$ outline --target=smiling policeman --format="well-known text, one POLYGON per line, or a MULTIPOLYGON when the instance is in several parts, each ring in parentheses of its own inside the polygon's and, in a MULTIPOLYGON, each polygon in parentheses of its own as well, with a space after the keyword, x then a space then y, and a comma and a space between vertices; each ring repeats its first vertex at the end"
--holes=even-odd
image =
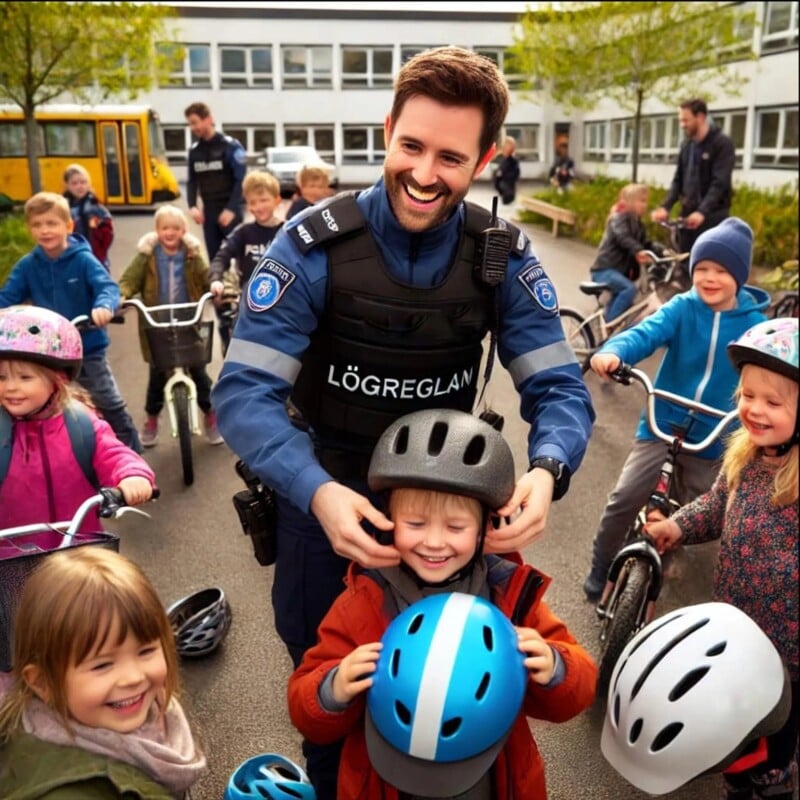
MULTIPOLYGON (((471 183, 491 160, 508 105, 508 90, 494 63, 470 51, 449 47, 424 52, 405 63, 396 82, 393 106, 385 122, 386 154, 382 178, 364 192, 338 195, 291 219, 274 240, 252 278, 213 398, 224 440, 278 496, 278 552, 272 596, 276 626, 296 665, 316 639, 316 627, 341 589, 348 558, 371 568, 399 563, 398 552, 390 545, 392 524, 366 489, 366 474, 373 446, 385 428, 399 416, 422 408, 447 407, 471 411, 481 383, 482 344, 487 332, 496 339, 499 359, 511 374, 520 397, 520 416, 530 424, 528 447, 531 469, 520 478, 511 499, 498 512, 514 521, 487 534, 486 550, 505 553, 525 546, 543 532, 551 502, 564 494, 584 455, 595 413, 571 349, 564 340, 554 288, 523 232, 464 200, 471 183), (286 414, 289 397, 310 426, 310 432, 286 414)), ((320 748, 306 747, 308 767, 320 798, 335 797, 335 762, 326 777, 320 748)))

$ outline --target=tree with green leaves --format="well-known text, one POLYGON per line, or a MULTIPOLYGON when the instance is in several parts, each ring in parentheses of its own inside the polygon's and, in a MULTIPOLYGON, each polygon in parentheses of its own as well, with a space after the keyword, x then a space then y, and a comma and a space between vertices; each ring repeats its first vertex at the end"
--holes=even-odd
POLYGON ((644 100, 654 98, 674 107, 688 97, 701 97, 708 102, 709 85, 734 96, 746 80, 732 62, 756 58, 752 49, 755 14, 744 5, 725 2, 568 2, 527 9, 515 28, 508 69, 528 77, 523 87, 529 98, 545 95, 566 109, 590 109, 607 97, 633 113, 633 181, 637 179, 641 111, 644 100))
POLYGON ((167 30, 167 21, 176 13, 165 5, 130 2, 0 2, 0 38, 4 55, 0 64, 0 100, 10 100, 24 111, 28 161, 33 192, 41 190, 39 166, 35 151, 36 133, 35 111, 39 106, 56 99, 83 102, 101 102, 110 98, 132 99, 174 68, 174 59, 181 56, 180 48, 171 41, 174 35, 167 30), (173 47, 157 47, 161 42, 173 47))

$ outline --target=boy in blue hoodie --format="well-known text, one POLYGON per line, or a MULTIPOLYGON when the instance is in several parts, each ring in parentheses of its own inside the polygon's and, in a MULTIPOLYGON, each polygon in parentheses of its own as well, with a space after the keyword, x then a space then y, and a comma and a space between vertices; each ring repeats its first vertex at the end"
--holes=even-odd
MULTIPOLYGON (((726 352, 727 345, 764 318, 770 297, 763 289, 745 285, 750 269, 753 235, 749 225, 733 216, 698 237, 689 255, 693 289, 675 296, 655 313, 625 332, 613 337, 592 357, 591 367, 604 381, 622 362, 636 364, 660 348, 667 348, 654 380, 654 386, 724 411, 732 410, 738 376, 726 352)), ((643 410, 631 450, 604 511, 593 542, 592 565, 582 589, 591 603, 600 600, 611 562, 622 545, 625 534, 649 496, 665 456, 665 445, 650 432, 643 410)), ((679 453, 677 479, 673 485, 677 499, 682 505, 709 490, 718 472, 722 446, 719 441, 697 454, 679 453)), ((688 410, 657 400, 655 417, 661 430, 668 431, 687 424, 688 410)), ((693 416, 685 441, 697 442, 705 438, 718 420, 693 416)))
POLYGON ((106 351, 110 341, 105 329, 120 301, 119 288, 104 267, 92 253, 89 244, 84 237, 72 234, 73 222, 67 200, 60 195, 49 192, 40 192, 31 197, 24 206, 26 223, 37 247, 17 262, 0 292, 0 308, 29 301, 38 306, 50 309, 69 319, 88 314, 96 328, 81 332, 83 343, 83 362, 77 381, 90 395, 98 411, 110 425, 120 440, 139 454, 142 450, 137 430, 122 398, 106 357, 106 351))

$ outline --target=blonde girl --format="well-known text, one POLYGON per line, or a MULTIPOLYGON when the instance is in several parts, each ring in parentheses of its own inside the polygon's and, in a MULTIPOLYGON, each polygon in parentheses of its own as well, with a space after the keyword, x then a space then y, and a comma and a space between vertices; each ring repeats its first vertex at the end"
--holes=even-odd
POLYGON ((205 770, 205 757, 199 752, 178 699, 178 662, 171 625, 155 589, 139 567, 116 552, 98 547, 84 547, 49 555, 27 581, 19 605, 14 634, 13 669, 0 704, 0 784, 9 797, 79 797, 90 791, 93 798, 182 798, 205 770))
POLYGON ((798 735, 798 678, 800 674, 798 588, 800 573, 798 550, 798 319, 767 320, 752 327, 727 349, 741 376, 736 393, 741 426, 728 442, 719 477, 710 491, 665 520, 646 526, 661 553, 683 543, 692 544, 721 538, 719 558, 714 577, 714 599, 733 604, 749 615, 768 635, 784 659, 791 679, 792 709, 785 727, 767 740, 767 760, 744 773, 726 776, 727 800, 749 800, 753 795, 780 800, 791 800, 795 778, 791 766, 798 735))
MULTIPOLYGON (((81 401, 84 396, 69 385, 80 370, 83 354, 81 336, 73 324, 54 311, 34 306, 11 306, 0 310, 0 424, 4 433, 0 436, 0 511, 3 527, 69 520, 85 499, 96 493, 98 486, 119 488, 128 504, 139 504, 151 498, 155 479, 153 471, 141 457, 116 438, 110 426, 81 401), (93 440, 92 461, 93 476, 87 475, 79 466, 66 420, 66 413, 82 420, 93 440)), ((99 524, 87 518, 83 531, 99 524)))

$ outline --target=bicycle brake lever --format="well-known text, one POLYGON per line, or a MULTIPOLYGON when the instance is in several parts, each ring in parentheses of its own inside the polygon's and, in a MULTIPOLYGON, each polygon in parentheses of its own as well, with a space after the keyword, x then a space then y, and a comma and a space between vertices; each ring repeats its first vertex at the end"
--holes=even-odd
POLYGON ((632 379, 629 365, 622 363, 613 372, 609 373, 609 377, 621 384, 626 385, 630 385, 632 379))
POLYGON ((130 512, 141 515, 149 519, 152 518, 150 514, 136 507, 128 506, 121 506, 113 511, 109 516, 113 516, 114 519, 118 519, 126 513, 130 512))

